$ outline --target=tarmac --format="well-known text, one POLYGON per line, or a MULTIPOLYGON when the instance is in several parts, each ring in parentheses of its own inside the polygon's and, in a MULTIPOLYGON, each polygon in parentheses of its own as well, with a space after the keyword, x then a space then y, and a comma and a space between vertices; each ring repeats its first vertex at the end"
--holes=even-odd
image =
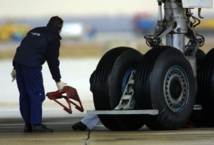
POLYGON ((55 129, 53 133, 23 133, 23 121, 19 118, 7 118, 1 119, 0 124, 0 145, 110 145, 108 144, 115 145, 169 145, 214 145, 214 128, 199 128, 189 129, 183 128, 179 130, 169 131, 152 131, 145 127, 137 131, 111 131, 105 128, 102 124, 98 124, 92 131, 72 131, 71 125, 80 120, 83 117, 49 117, 44 119, 49 128, 55 129))

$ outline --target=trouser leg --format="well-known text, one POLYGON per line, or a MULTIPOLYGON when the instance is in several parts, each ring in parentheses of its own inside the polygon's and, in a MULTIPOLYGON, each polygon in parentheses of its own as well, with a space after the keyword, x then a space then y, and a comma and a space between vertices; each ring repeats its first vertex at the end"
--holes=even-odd
POLYGON ((29 94, 31 107, 31 123, 34 124, 42 124, 42 104, 45 98, 45 95, 43 83, 43 79, 41 69, 43 68, 32 68, 26 67, 23 72, 24 72, 26 86, 28 94, 29 94))
POLYGON ((20 65, 16 65, 16 74, 17 86, 19 91, 20 97, 19 95, 19 100, 20 112, 22 117, 25 122, 25 124, 27 124, 31 123, 31 118, 30 114, 31 110, 30 99, 28 95, 25 82, 24 77, 22 71, 22 67, 20 65))
POLYGON ((89 114, 91 115, 86 115, 81 121, 82 123, 86 125, 89 129, 93 129, 97 124, 99 121, 99 117, 95 114, 89 114))
POLYGON ((35 68, 22 66, 21 65, 17 65, 18 71, 19 72, 17 72, 19 76, 17 82, 19 88, 20 94, 20 107, 21 113, 26 124, 30 119, 31 124, 42 124, 42 104, 45 98, 45 94, 44 90, 42 73, 41 70, 43 68, 39 67, 35 68))

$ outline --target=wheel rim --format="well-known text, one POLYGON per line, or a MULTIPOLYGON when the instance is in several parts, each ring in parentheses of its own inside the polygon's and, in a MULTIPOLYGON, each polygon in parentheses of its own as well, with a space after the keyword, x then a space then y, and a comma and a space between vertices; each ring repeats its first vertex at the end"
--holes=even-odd
POLYGON ((176 66, 174 66, 168 70, 164 79, 164 86, 163 90, 164 94, 164 98, 167 105, 170 110, 176 113, 178 113, 180 112, 185 108, 189 98, 189 94, 188 92, 189 88, 189 84, 188 79, 186 74, 180 67, 176 66))

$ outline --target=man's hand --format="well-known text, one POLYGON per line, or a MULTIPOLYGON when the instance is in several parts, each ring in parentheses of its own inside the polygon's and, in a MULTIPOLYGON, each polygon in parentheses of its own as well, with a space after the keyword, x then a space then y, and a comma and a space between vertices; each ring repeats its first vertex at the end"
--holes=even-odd
POLYGON ((16 78, 16 70, 13 68, 11 73, 12 81, 13 82, 16 78))
POLYGON ((64 86, 66 86, 68 84, 61 81, 58 82, 56 82, 56 83, 58 90, 62 90, 64 86))

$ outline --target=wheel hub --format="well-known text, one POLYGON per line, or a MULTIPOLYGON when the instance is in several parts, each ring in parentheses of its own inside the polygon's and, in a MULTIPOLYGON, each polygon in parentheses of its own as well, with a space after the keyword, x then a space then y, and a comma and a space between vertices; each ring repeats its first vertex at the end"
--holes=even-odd
POLYGON ((185 107, 189 97, 189 86, 188 79, 185 73, 180 67, 176 66, 175 66, 171 68, 167 71, 167 72, 164 79, 164 89, 163 87, 164 94, 164 98, 166 103, 170 110, 176 113, 181 112, 185 107))
POLYGON ((181 94, 182 88, 180 81, 178 77, 176 77, 172 78, 172 79, 169 86, 170 86, 169 90, 171 95, 174 99, 178 99, 181 94))

